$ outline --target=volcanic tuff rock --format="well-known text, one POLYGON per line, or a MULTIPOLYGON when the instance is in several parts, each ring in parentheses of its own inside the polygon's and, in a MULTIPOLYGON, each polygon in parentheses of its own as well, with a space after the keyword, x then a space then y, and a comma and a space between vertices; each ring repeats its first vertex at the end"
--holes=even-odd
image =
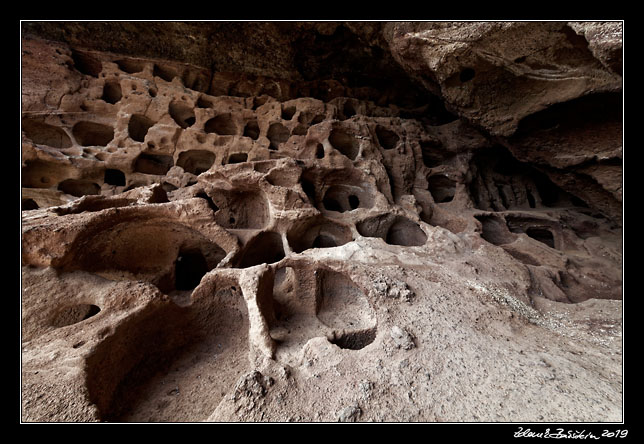
POLYGON ((622 420, 622 156, 621 23, 565 22, 370 23, 118 22, 23 22, 22 49, 22 420, 33 421, 616 421, 622 420))

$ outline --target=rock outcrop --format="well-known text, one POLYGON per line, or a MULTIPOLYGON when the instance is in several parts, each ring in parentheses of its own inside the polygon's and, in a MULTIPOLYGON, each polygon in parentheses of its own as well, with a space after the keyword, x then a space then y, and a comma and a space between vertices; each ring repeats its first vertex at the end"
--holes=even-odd
POLYGON ((422 23, 35 22, 22 24, 22 421, 526 421, 620 421, 622 417, 622 101, 621 23, 506 22, 422 23))

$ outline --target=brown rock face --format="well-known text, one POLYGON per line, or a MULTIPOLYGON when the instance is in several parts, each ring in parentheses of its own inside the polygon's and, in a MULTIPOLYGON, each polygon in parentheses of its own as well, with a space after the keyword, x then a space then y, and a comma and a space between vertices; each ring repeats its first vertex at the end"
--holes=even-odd
POLYGON ((22 24, 22 420, 26 422, 371 421, 601 422, 622 420, 622 98, 621 23, 501 22, 440 23, 38 22, 22 24))

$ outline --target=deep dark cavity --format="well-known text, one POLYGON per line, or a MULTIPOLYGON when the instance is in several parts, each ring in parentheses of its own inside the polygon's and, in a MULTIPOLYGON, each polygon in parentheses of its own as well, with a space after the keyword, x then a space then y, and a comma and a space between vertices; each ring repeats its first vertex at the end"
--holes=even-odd
POLYGON ((469 82, 471 80, 475 77, 475 70, 472 68, 466 67, 460 72, 459 76, 459 80, 463 83, 469 82))
POLYGON ((21 202, 21 211, 38 209, 39 207, 37 203, 33 199, 29 198, 23 198, 21 202))
POLYGON ((202 96, 200 96, 197 101, 197 107, 202 108, 213 108, 214 104, 211 100, 206 97, 202 96))
POLYGON ((623 101, 621 93, 594 93, 566 102, 555 104, 543 110, 523 118, 519 124, 517 131, 511 140, 518 143, 525 137, 534 133, 556 130, 560 132, 589 128, 599 125, 605 126, 611 123, 621 131, 621 123, 623 119, 623 101))
POLYGON ((436 203, 443 203, 452 201, 455 194, 455 188, 456 182, 445 175, 433 175, 428 178, 428 189, 432 195, 436 203))
POLYGON ((555 248, 555 244, 553 235, 551 231, 547 229, 542 228, 531 227, 526 230, 526 234, 530 237, 550 247, 551 248, 555 248))
POLYGON ((332 211, 341 213, 354 210, 360 207, 370 208, 373 204, 371 194, 357 184, 355 185, 350 185, 346 183, 339 183, 329 187, 325 193, 322 202, 324 208, 328 211, 332 211))
POLYGON ((287 120, 291 120, 296 112, 297 111, 295 106, 282 106, 282 110, 281 115, 282 119, 287 120))
POLYGON ((394 216, 387 214, 384 215, 371 217, 358 223, 356 227, 358 231, 362 236, 369 237, 378 237, 384 240, 387 244, 403 246, 421 246, 425 244, 427 240, 427 236, 417 223, 403 216, 394 216))
POLYGON ((485 240, 495 245, 501 245, 513 242, 515 240, 515 236, 509 230, 503 218, 495 215, 491 215, 487 216, 475 216, 480 221, 482 228, 481 237, 485 240))
POLYGON ((172 118, 181 128, 185 129, 191 127, 196 121, 195 117, 194 108, 186 103, 180 102, 171 102, 169 106, 169 113, 172 118))
POLYGON ((101 98, 106 102, 112 104, 116 104, 121 100, 122 96, 122 92, 120 84, 117 80, 111 80, 106 82, 103 88, 103 94, 101 98))
MULTIPOLYGON (((370 100, 380 106, 395 104, 402 108, 414 109, 432 102, 432 96, 426 89, 412 81, 400 66, 395 61, 389 52, 375 45, 368 45, 344 25, 339 25, 331 35, 320 34, 315 31, 300 32, 293 45, 295 67, 306 81, 332 79, 348 89, 361 88, 357 98, 363 100, 370 100)), ((311 91, 313 97, 327 101, 339 96, 323 88, 311 91)), ((352 116, 351 108, 346 108, 344 114, 345 119, 352 116)))
POLYGON ((453 155, 445 150, 440 141, 430 140, 425 141, 421 141, 420 145, 423 162, 426 167, 431 168, 437 167, 447 162, 453 155))
POLYGON ((252 139, 253 140, 257 140, 259 136, 260 132, 260 128, 259 128, 257 120, 255 119, 256 120, 251 120, 247 122, 245 127, 244 130, 243 135, 252 139))
POLYGON ((170 82, 179 75, 177 71, 172 68, 168 66, 162 66, 156 63, 153 68, 153 75, 162 79, 168 82, 170 82))
POLYGON ((316 147, 315 156, 316 158, 320 159, 324 158, 325 154, 323 145, 318 143, 316 147))
POLYGON ((285 126, 280 123, 274 123, 269 126, 267 134, 270 144, 269 149, 278 150, 280 145, 288 140, 290 136, 290 132, 285 126))
POLYGON ((125 174, 121 171, 117 169, 106 169, 104 175, 104 182, 107 184, 117 186, 126 186, 126 179, 125 174))
POLYGON ((229 155, 227 163, 228 164, 245 163, 248 159, 248 154, 246 153, 233 153, 229 155))
POLYGON ((346 101, 342 109, 342 112, 344 119, 348 119, 352 117, 357 114, 357 113, 353 104, 351 101, 346 101))
POLYGON ((152 120, 142 115, 138 114, 133 114, 130 119, 128 126, 128 133, 131 138, 135 141, 140 142, 144 142, 145 137, 148 131, 154 124, 152 120))
POLYGON ((329 136, 329 143, 337 150, 352 160, 355 160, 359 151, 359 145, 357 140, 354 136, 343 129, 333 129, 329 136))
POLYGON ((376 135, 381 147, 385 149, 385 150, 389 150, 395 148, 400 138, 396 133, 383 127, 379 125, 376 128, 376 135))
POLYGON ((521 162, 514 158, 506 148, 499 146, 479 151, 474 157, 471 163, 474 176, 469 186, 470 195, 476 208, 488 211, 504 211, 518 209, 553 207, 574 207, 579 200, 575 200, 574 196, 553 183, 548 176, 527 163, 521 162))
POLYGON ((135 172, 154 175, 165 175, 174 164, 172 156, 147 153, 141 153, 136 159, 134 167, 135 172))
POLYGON ((244 249, 238 262, 238 268, 245 268, 265 263, 270 264, 278 262, 285 257, 282 240, 281 236, 277 233, 273 232, 262 232, 248 243, 244 249))
POLYGON ((196 249, 180 250, 175 263, 175 286, 176 290, 193 290, 200 282, 202 278, 209 270, 206 260, 200 250, 196 249))
POLYGON ((182 167, 185 171, 195 175, 199 175, 209 170, 216 160, 216 155, 212 152, 204 150, 188 150, 180 153, 176 165, 182 167))
POLYGON ((422 230, 417 223, 414 222, 405 218, 398 217, 390 227, 385 238, 385 242, 391 245, 410 246, 419 246, 424 245, 427 240, 427 235, 422 230))
POLYGON ((81 146, 107 146, 114 136, 114 131, 113 127, 95 122, 91 122, 81 121, 74 125, 72 132, 75 139, 81 146))
POLYGON ((224 113, 226 114, 221 114, 212 118, 205 123, 204 130, 207 133, 214 133, 220 135, 237 135, 237 128, 229 113, 224 113))
POLYGON ((72 50, 72 58, 74 63, 74 67, 83 74, 88 75, 94 77, 98 77, 102 70, 102 63, 96 58, 87 53, 75 50, 72 50))
POLYGON ((349 228, 343 225, 327 219, 321 218, 315 218, 313 219, 296 225, 288 232, 287 237, 288 242, 291 248, 294 252, 299 253, 311 248, 329 248, 343 245, 352 240, 352 236, 349 228))
POLYGON ((133 74, 141 72, 145 69, 145 62, 135 59, 120 59, 115 62, 121 71, 129 74, 133 74))
POLYGON ((24 118, 22 121, 22 131, 24 131, 26 136, 36 144, 50 146, 56 148, 68 148, 72 146, 71 139, 63 129, 59 127, 47 124, 41 121, 29 118, 24 118))
POLYGON ((300 182, 302 189, 306 195, 309 199, 310 203, 315 206, 316 202, 316 195, 315 186, 313 182, 308 179, 304 177, 302 177, 300 181, 300 182))
POLYGON ((96 183, 89 180, 77 179, 66 179, 58 184, 58 189, 64 193, 77 197, 81 197, 85 195, 96 195, 100 194, 100 186, 96 183))
POLYGON ((336 337, 331 338, 330 342, 343 349, 356 350, 362 349, 374 341, 377 333, 376 328, 371 328, 363 330, 343 333, 336 337))

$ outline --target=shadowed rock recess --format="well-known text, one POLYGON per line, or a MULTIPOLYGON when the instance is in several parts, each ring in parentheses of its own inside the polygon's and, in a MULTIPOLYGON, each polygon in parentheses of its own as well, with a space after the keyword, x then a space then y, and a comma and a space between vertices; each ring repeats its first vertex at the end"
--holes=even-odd
POLYGON ((22 198, 21 418, 25 422, 339 422, 622 422, 622 22, 22 22, 21 184, 22 198))

